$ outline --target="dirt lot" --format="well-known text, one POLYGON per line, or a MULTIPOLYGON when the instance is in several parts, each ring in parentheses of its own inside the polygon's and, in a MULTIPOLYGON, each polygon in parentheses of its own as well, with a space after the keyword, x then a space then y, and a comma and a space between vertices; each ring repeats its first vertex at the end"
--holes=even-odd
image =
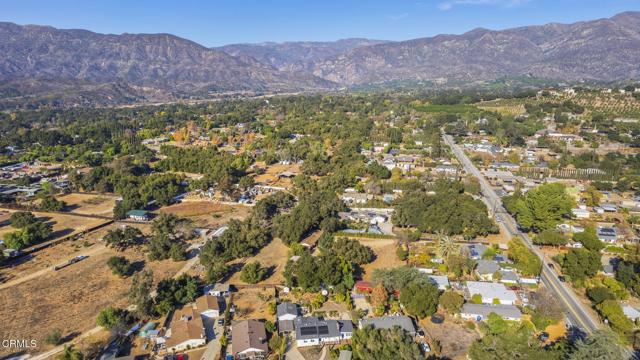
POLYGON ((113 195, 99 195, 76 193, 59 195, 56 199, 66 202, 71 212, 80 214, 93 215, 112 217, 117 196, 113 195))
MULTIPOLYGON (((95 319, 99 311, 108 305, 126 306, 126 293, 130 285, 130 279, 121 279, 113 275, 106 265, 108 258, 116 254, 113 250, 108 249, 60 271, 52 271, 28 281, 9 288, 0 290, 0 318, 13 320, 4 323, 0 329, 0 338, 34 339, 38 340, 38 347, 30 350, 35 353, 51 348, 42 341, 53 329, 60 329, 64 336, 73 337, 95 327, 95 319)), ((145 268, 153 270, 156 280, 171 276, 185 263, 169 261, 145 263, 145 268)), ((118 254, 126 256, 132 262, 142 262, 145 258, 141 252, 133 250, 118 254)), ((9 354, 5 349, 0 349, 0 356, 9 354)))
MULTIPOLYGON (((48 240, 51 240, 68 235, 82 232, 90 228, 106 222, 104 219, 98 219, 70 214, 47 213, 41 212, 32 212, 39 219, 51 223, 53 227, 53 231, 48 240)), ((16 229, 9 225, 0 228, 0 239, 7 233, 15 231, 16 229)))
POLYGON ((466 355, 467 351, 474 341, 481 337, 476 331, 467 329, 460 320, 447 317, 444 323, 440 324, 435 324, 431 322, 429 318, 424 319, 420 321, 420 325, 424 328, 429 342, 436 340, 440 341, 442 348, 441 354, 452 359, 466 359, 466 355))
POLYGON ((230 205, 220 204, 209 201, 189 200, 162 208, 158 212, 171 213, 177 216, 191 219, 197 227, 217 228, 224 225, 231 219, 243 219, 247 217, 251 208, 240 205, 236 206, 230 205))
POLYGON ((391 268, 404 265, 405 264, 396 257, 396 240, 390 239, 358 239, 361 244, 368 246, 375 252, 376 257, 373 262, 362 266, 364 272, 363 279, 369 281, 374 270, 380 268, 391 268))
MULTIPOLYGON (((288 249, 279 238, 274 238, 268 245, 261 249, 259 253, 252 257, 246 259, 242 262, 239 261, 235 263, 248 263, 258 261, 264 267, 268 268, 271 275, 260 284, 284 284, 284 279, 283 274, 286 263, 288 259, 288 249)), ((245 284, 240 279, 240 271, 237 271, 229 280, 228 282, 234 284, 245 284)))
POLYGON ((276 293, 274 287, 253 287, 251 288, 244 288, 233 294, 233 303, 236 307, 236 311, 233 320, 258 319, 266 319, 271 321, 275 321, 275 316, 267 313, 267 309, 268 303, 275 301, 275 297, 276 293))

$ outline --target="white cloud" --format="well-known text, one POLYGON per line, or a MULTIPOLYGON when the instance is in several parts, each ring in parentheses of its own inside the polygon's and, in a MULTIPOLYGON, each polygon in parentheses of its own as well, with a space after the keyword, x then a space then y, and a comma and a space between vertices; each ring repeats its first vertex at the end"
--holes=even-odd
POLYGON ((451 10, 453 7, 461 5, 483 5, 490 6, 513 7, 522 5, 531 1, 532 0, 448 0, 438 4, 438 9, 445 11, 451 10))

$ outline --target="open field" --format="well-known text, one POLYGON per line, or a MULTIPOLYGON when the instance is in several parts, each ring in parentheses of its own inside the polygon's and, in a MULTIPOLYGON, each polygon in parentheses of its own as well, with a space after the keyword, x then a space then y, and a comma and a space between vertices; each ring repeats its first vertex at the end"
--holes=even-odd
MULTIPOLYGON (((99 311, 108 305, 123 306, 127 304, 126 295, 132 279, 121 279, 113 275, 106 264, 107 259, 117 253, 110 249, 59 271, 55 271, 0 291, 0 318, 14 320, 3 324, 0 333, 1 338, 29 339, 34 338, 38 341, 38 347, 28 350, 34 353, 41 352, 50 348, 42 342, 48 333, 55 329, 60 329, 64 336, 73 337, 95 327, 95 320, 99 311)), ((169 260, 160 262, 147 262, 144 267, 153 271, 156 282, 163 278, 172 276, 186 262, 174 262, 169 260)), ((131 250, 118 254, 126 256, 131 262, 143 264, 145 259, 144 254, 137 250, 131 250)), ((7 349, 0 349, 0 355, 7 355, 7 349)))
POLYGON ((357 239, 363 245, 369 246, 374 252, 376 256, 375 260, 368 264, 362 266, 364 274, 363 276, 363 280, 370 280, 372 274, 375 269, 397 267, 405 264, 396 257, 396 240, 386 239, 357 239))
POLYGON ((71 212, 80 214, 112 217, 115 204, 118 197, 114 195, 100 195, 77 193, 66 194, 57 196, 57 199, 66 202, 71 212))
POLYGON ((243 219, 247 217, 250 211, 249 207, 238 205, 238 206, 221 204, 209 201, 191 200, 186 200, 180 203, 161 208, 158 212, 165 213, 170 213, 180 217, 188 218, 193 221, 196 227, 217 228, 226 224, 231 219, 243 219))
POLYGON ((257 319, 265 319, 273 321, 275 320, 275 315, 268 315, 267 308, 268 303, 275 301, 275 289, 272 287, 253 287, 251 288, 244 288, 233 294, 233 303, 236 307, 235 315, 234 315, 233 320, 257 319))
MULTIPOLYGON (((10 267, 0 269, 1 288, 9 286, 16 282, 21 282, 34 277, 43 275, 47 272, 52 271, 52 267, 58 264, 63 263, 72 258, 79 255, 85 255, 94 256, 109 250, 101 244, 100 239, 110 230, 115 229, 122 226, 117 224, 110 224, 91 233, 78 240, 63 242, 36 252, 29 258, 24 258, 24 260, 10 267)), ((150 225, 144 224, 129 224, 127 225, 139 228, 143 233, 148 234, 150 225)))
MULTIPOLYGON (((258 261, 262 266, 269 269, 270 276, 261 283, 270 284, 284 284, 284 279, 283 274, 286 263, 288 259, 288 249, 279 238, 274 238, 271 242, 259 251, 259 253, 252 257, 244 259, 241 261, 233 262, 238 264, 243 263, 248 263, 258 261)), ((244 284, 240 279, 240 271, 236 271, 228 281, 229 283, 236 284, 244 284)))
MULTIPOLYGON (((92 218, 84 216, 77 216, 72 214, 50 213, 33 211, 33 213, 38 219, 43 220, 52 224, 53 230, 48 240, 53 240, 65 236, 80 233, 90 228, 97 226, 106 222, 108 220, 92 218)), ((0 228, 0 238, 4 237, 7 233, 17 230, 13 227, 9 225, 0 228)), ((6 210, 13 212, 16 210, 6 210)))

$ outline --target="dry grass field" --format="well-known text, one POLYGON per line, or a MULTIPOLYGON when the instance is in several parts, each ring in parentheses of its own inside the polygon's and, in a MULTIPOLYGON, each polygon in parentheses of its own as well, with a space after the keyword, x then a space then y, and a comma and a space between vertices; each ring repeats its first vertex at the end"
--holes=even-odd
MULTIPOLYGON (((259 253, 252 257, 244 259, 244 261, 234 263, 248 263, 258 261, 264 267, 269 268, 271 276, 270 276, 261 283, 268 284, 284 284, 284 279, 283 274, 286 263, 288 259, 288 247, 278 238, 274 238, 268 245, 261 249, 259 253)), ((240 271, 236 271, 228 282, 234 284, 244 284, 240 279, 240 271)))
MULTIPOLYGON (((7 338, 29 339, 34 338, 38 341, 39 347, 29 351, 36 353, 44 351, 48 348, 43 341, 46 336, 55 329, 60 329, 64 336, 73 337, 95 327, 95 320, 99 311, 108 305, 121 306, 127 305, 126 295, 132 279, 121 279, 113 275, 106 264, 108 258, 117 253, 109 249, 59 271, 51 271, 44 275, 8 288, 0 290, 0 318, 14 320, 4 323, 0 329, 0 337, 7 338)), ((163 278, 172 276, 186 263, 169 261, 147 262, 144 267, 153 271, 156 282, 163 278)), ((138 250, 131 250, 119 254, 127 257, 130 261, 142 264, 146 257, 138 250)), ((0 356, 7 355, 7 349, 0 349, 0 356)))
POLYGON ((100 195, 77 193, 58 195, 56 199, 66 202, 69 208, 71 213, 112 217, 115 204, 118 197, 114 195, 100 195))
POLYGON ((231 219, 245 219, 250 212, 250 208, 242 205, 230 205, 220 204, 209 201, 186 200, 180 203, 161 208, 158 212, 165 213, 169 213, 192 220, 197 227, 216 228, 225 225, 231 219))
POLYGON ((286 171, 298 174, 300 173, 300 168, 298 164, 283 165, 283 164, 278 163, 266 167, 266 173, 256 176, 254 179, 256 183, 260 183, 271 186, 282 187, 289 189, 292 185, 291 179, 285 178, 279 178, 279 174, 280 174, 286 171))
MULTIPOLYGON (((51 213, 40 212, 34 211, 33 214, 39 219, 51 223, 53 227, 53 231, 49 239, 50 240, 56 239, 68 235, 80 233, 88 229, 106 222, 106 220, 74 215, 70 213, 69 214, 51 213)), ((16 229, 9 225, 0 228, 0 239, 7 233, 15 231, 16 229)), ((16 210, 5 210, 12 212, 16 210)))
POLYGON ((244 288, 233 294, 233 302, 236 307, 235 315, 234 315, 233 320, 257 319, 265 319, 273 321, 275 320, 275 316, 267 313, 268 303, 275 301, 276 290, 272 287, 259 287, 255 288, 251 288, 244 288))
POLYGON ((390 239, 357 239, 363 245, 369 246, 374 252, 376 256, 375 260, 368 264, 362 266, 364 273, 363 280, 370 280, 372 274, 375 269, 384 268, 391 268, 405 265, 405 264, 396 257, 396 240, 390 239))

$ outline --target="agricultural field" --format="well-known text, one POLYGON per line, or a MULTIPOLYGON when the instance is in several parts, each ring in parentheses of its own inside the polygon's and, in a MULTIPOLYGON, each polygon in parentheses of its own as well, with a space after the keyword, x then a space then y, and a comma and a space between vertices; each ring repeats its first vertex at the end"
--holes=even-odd
MULTIPOLYGON (((2 338, 35 338, 40 346, 28 350, 32 352, 40 352, 49 348, 43 343, 45 336, 55 329, 60 329, 63 335, 72 338, 96 326, 95 321, 98 312, 106 306, 127 306, 126 294, 130 285, 130 279, 121 279, 113 275, 106 264, 107 260, 117 252, 111 250, 107 250, 61 270, 53 272, 5 289, 0 289, 0 301, 3 305, 0 309, 0 316, 5 319, 21 319, 22 321, 6 322, 2 327, 2 338)), ((126 256, 132 263, 137 263, 154 272, 155 281, 172 276, 183 266, 184 262, 163 261, 159 262, 145 262, 145 255, 135 249, 118 254, 126 256)), ((0 349, 0 356, 7 355, 7 349, 0 349)))

